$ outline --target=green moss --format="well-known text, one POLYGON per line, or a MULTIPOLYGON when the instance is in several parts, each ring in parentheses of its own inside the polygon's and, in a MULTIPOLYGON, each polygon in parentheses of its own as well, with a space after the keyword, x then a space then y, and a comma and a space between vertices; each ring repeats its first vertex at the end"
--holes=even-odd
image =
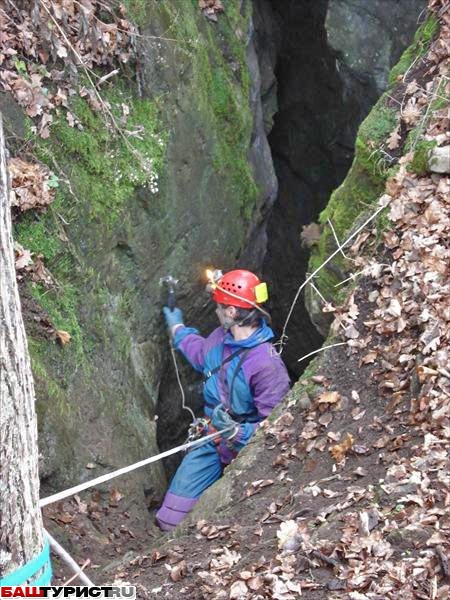
POLYGON ((53 223, 49 223, 48 213, 40 214, 33 212, 29 212, 24 214, 20 221, 20 223, 15 229, 15 238, 19 244, 36 255, 41 253, 46 260, 52 260, 62 249, 61 241, 54 234, 54 230, 53 223))
POLYGON ((389 78, 389 82, 391 85, 395 83, 399 77, 405 74, 414 62, 416 60, 424 56, 428 50, 431 42, 436 36, 439 30, 439 22, 437 18, 434 14, 430 14, 427 19, 418 29, 415 35, 413 43, 405 50, 396 66, 391 71, 389 78))
POLYGON ((77 127, 71 127, 63 114, 54 122, 52 139, 38 141, 38 155, 51 166, 55 163, 63 162, 66 168, 70 168, 71 185, 77 196, 87 200, 87 207, 91 218, 101 219, 102 223, 110 226, 117 220, 127 200, 131 198, 136 188, 147 186, 152 188, 162 167, 167 136, 161 131, 155 103, 143 99, 133 100, 116 86, 104 94, 104 99, 110 103, 112 114, 122 133, 113 124, 108 116, 91 110, 86 100, 79 97, 74 100, 70 108, 77 121, 77 127), (129 106, 130 114, 125 121, 122 112, 122 104, 129 106), (57 157, 55 155, 55 147, 59 147, 57 157))
POLYGON ((73 412, 73 408, 67 400, 67 396, 62 388, 53 378, 49 377, 47 369, 43 361, 43 357, 48 356, 52 351, 47 340, 35 340, 29 337, 28 342, 29 353, 31 360, 31 364, 35 385, 39 392, 38 397, 42 400, 36 403, 36 409, 39 423, 43 422, 44 417, 51 407, 51 419, 58 418, 67 419, 73 412))
MULTIPOLYGON (((342 185, 333 192, 326 207, 319 216, 319 221, 323 226, 323 233, 312 251, 309 264, 309 271, 313 273, 337 247, 329 222, 330 221, 341 244, 345 240, 357 217, 368 210, 382 193, 387 179, 392 173, 392 162, 384 147, 387 138, 397 124, 398 118, 396 111, 387 106, 388 97, 386 93, 379 100, 369 115, 360 126, 355 145, 355 157, 351 168, 342 185)), ((346 278, 349 268, 342 254, 338 254, 333 260, 318 273, 315 283, 321 292, 329 301, 336 302, 338 292, 342 289, 335 286, 346 278)))
POLYGON ((407 169, 412 172, 419 176, 423 176, 430 171, 429 166, 429 153, 437 144, 435 140, 428 141, 426 140, 422 140, 416 144, 412 161, 408 164, 407 169))
MULTIPOLYGON (((337 246, 333 233, 328 223, 331 222, 341 244, 347 238, 358 217, 365 213, 370 213, 371 207, 382 193, 387 179, 395 174, 396 160, 387 147, 387 139, 399 122, 398 112, 389 105, 389 96, 387 91, 379 100, 369 115, 360 126, 355 145, 355 156, 353 164, 343 184, 333 193, 327 206, 318 219, 323 226, 323 232, 319 241, 312 250, 308 271, 313 272, 334 252, 337 246)), ((438 21, 432 14, 419 29, 411 46, 403 55, 398 65, 392 70, 390 78, 391 85, 397 81, 399 74, 404 73, 416 58, 425 55, 431 41, 438 31, 438 21)), ((329 301, 337 302, 339 290, 336 285, 346 277, 346 271, 352 271, 352 266, 347 264, 342 254, 338 254, 331 263, 321 269, 314 283, 329 301)), ((416 149, 411 169, 418 173, 423 173, 425 159, 430 146, 426 144, 420 144, 416 149)), ((421 132, 411 133, 405 146, 406 152, 408 145, 416 144, 421 132)), ((387 216, 382 216, 379 225, 380 231, 389 226, 387 216)))
POLYGON ((358 163, 376 180, 381 181, 385 181, 387 172, 393 162, 384 147, 387 138, 398 123, 398 113, 393 109, 387 105, 388 96, 385 93, 379 100, 374 108, 360 126, 357 137, 355 146, 358 163))
POLYGON ((249 7, 242 16, 237 2, 231 2, 225 6, 225 12, 219 16, 218 23, 212 27, 201 13, 195 1, 190 5, 186 5, 180 18, 177 3, 165 3, 165 9, 171 17, 171 32, 177 39, 185 40, 189 55, 192 72, 192 88, 196 94, 196 101, 200 113, 210 124, 210 130, 216 133, 212 163, 215 170, 222 179, 229 195, 240 208, 244 219, 250 218, 258 191, 248 160, 248 154, 253 124, 249 101, 250 78, 246 62, 244 37, 250 15, 249 7))
POLYGON ((83 361, 83 341, 82 330, 78 320, 79 306, 78 292, 73 284, 65 282, 64 285, 58 284, 54 289, 47 289, 41 284, 29 284, 29 291, 33 297, 48 315, 51 323, 56 330, 62 330, 68 332, 71 337, 70 343, 64 347, 64 351, 71 353, 74 359, 78 361, 80 366, 83 361))
POLYGON ((125 10, 126 18, 133 23, 138 26, 142 26, 146 24, 147 20, 147 16, 148 8, 149 3, 148 0, 121 0, 120 4, 124 6, 125 10))

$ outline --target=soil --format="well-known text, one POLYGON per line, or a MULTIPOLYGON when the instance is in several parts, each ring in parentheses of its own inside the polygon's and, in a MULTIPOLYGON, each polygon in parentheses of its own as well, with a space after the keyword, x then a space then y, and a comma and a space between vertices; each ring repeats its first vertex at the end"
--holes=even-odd
MULTIPOLYGON (((360 365, 360 354, 347 355, 348 349, 336 347, 323 354, 320 366, 312 379, 302 383, 315 384, 311 406, 306 410, 286 402, 280 417, 266 428, 257 466, 249 472, 244 471, 235 486, 235 503, 211 522, 202 521, 191 526, 187 532, 174 539, 160 532, 153 522, 154 503, 150 505, 148 518, 134 508, 137 499, 127 498, 125 492, 105 494, 95 491, 44 509, 46 527, 80 564, 91 561, 85 572, 97 585, 119 581, 137 585, 138 598, 239 598, 220 591, 241 578, 254 578, 261 574, 266 584, 272 575, 283 572, 277 535, 281 523, 294 520, 305 526, 314 547, 322 548, 309 553, 299 551, 294 554, 293 571, 301 576, 303 594, 310 600, 345 597, 346 581, 335 576, 335 568, 347 561, 334 549, 339 546, 348 524, 360 512, 374 510, 391 513, 393 521, 403 519, 404 506, 397 501, 405 492, 388 494, 383 489, 387 468, 417 444, 419 434, 408 423, 409 393, 398 404, 381 392, 376 364, 360 365), (330 452, 330 445, 344 440, 351 433, 354 441, 344 460, 338 465, 330 452), (225 549, 240 556, 236 563, 211 574, 213 561, 225 549), (308 439, 308 423, 324 422, 317 437, 308 439), (335 403, 320 402, 325 392, 337 392, 335 403), (307 447, 310 439, 320 440, 317 449, 307 447), (216 581, 219 574, 223 587, 216 581)), ((371 306, 364 300, 370 291, 367 285, 361 287, 356 301, 361 311, 357 324, 362 328, 371 306)), ((396 555, 406 551, 412 555, 420 551, 415 542, 399 537, 390 541, 396 555)), ((61 584, 71 576, 70 569, 61 564, 58 556, 53 556, 54 585, 61 584)), ((243 598, 294 598, 298 595, 267 595, 262 584, 261 590, 243 598)))

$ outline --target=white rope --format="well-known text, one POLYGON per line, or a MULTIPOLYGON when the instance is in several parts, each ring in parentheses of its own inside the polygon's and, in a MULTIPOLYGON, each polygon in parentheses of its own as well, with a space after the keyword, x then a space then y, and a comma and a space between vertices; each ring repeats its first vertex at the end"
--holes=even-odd
POLYGON ((146 459, 101 476, 45 498, 40 499, 39 506, 43 507, 66 498, 82 491, 100 484, 144 466, 181 451, 200 446, 209 441, 230 430, 234 425, 224 429, 188 443, 183 444, 152 457, 146 459))
POLYGON ((45 532, 46 536, 48 537, 51 549, 61 557, 72 569, 78 578, 86 585, 90 586, 94 586, 94 584, 87 576, 80 567, 75 561, 59 543, 46 531, 45 532))
POLYGON ((304 356, 298 359, 298 363, 309 357, 315 354, 325 350, 331 348, 343 345, 347 345, 349 343, 347 342, 340 342, 342 343, 338 343, 330 345, 325 346, 315 350, 304 356))
POLYGON ((182 384, 179 372, 176 356, 176 352, 172 343, 172 339, 170 339, 170 349, 173 362, 175 370, 177 382, 180 390, 182 402, 182 408, 190 413, 192 418, 192 424, 196 418, 194 413, 190 407, 186 406, 185 401, 186 401, 185 394, 182 384))
POLYGON ((388 204, 385 200, 389 197, 385 195, 380 198, 381 205, 370 217, 333 252, 314 272, 310 274, 300 286, 297 291, 285 321, 278 345, 280 346, 279 354, 281 355, 287 338, 286 333, 287 326, 301 292, 304 288, 316 275, 321 269, 325 266, 353 239, 358 235, 361 230, 365 228, 367 224, 371 222, 388 204))

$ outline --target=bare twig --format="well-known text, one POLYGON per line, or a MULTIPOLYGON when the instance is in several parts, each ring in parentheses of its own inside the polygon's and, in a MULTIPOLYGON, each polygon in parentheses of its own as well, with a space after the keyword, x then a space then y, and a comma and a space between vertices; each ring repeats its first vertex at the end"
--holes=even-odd
POLYGON ((114 69, 114 70, 107 74, 103 76, 97 81, 96 86, 98 87, 103 83, 112 77, 119 73, 119 69, 114 69))
POLYGON ((387 206, 387 202, 382 202, 381 206, 355 231, 319 266, 313 273, 311 273, 299 287, 296 293, 284 324, 279 343, 278 343, 280 347, 279 354, 281 354, 287 338, 286 333, 287 326, 294 310, 295 306, 302 291, 309 282, 316 276, 318 272, 328 264, 341 250, 344 247, 352 240, 387 206))
POLYGON ((122 138, 127 148, 138 160, 145 172, 151 173, 151 168, 141 153, 132 146, 124 133, 117 123, 116 119, 108 107, 99 93, 87 67, 83 64, 83 59, 71 43, 66 34, 45 3, 46 0, 41 0, 42 6, 61 34, 66 43, 80 63, 80 65, 83 69, 95 95, 97 98, 101 106, 104 113, 106 114, 114 128, 122 138))
MULTIPOLYGON (((68 580, 64 581, 63 586, 67 586, 79 576, 79 573, 74 573, 68 580)), ((80 568, 80 572, 84 571, 85 568, 90 565, 90 559, 87 559, 80 568)))

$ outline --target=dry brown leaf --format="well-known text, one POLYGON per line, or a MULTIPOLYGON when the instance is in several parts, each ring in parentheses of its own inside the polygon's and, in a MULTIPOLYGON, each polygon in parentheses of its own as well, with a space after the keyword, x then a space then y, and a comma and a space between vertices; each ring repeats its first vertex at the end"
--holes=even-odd
POLYGON ((399 147, 399 143, 401 138, 399 133, 400 129, 400 124, 398 124, 396 128, 392 131, 391 135, 388 137, 387 141, 387 145, 388 149, 393 150, 398 148, 399 147))
POLYGON ((63 330, 55 330, 55 334, 57 338, 58 341, 63 345, 65 345, 69 343, 71 339, 71 335, 67 332, 63 330))
POLYGON ((187 567, 186 563, 183 559, 182 561, 173 567, 171 567, 170 571, 169 576, 172 581, 177 582, 184 578, 187 572, 187 567))
POLYGON ((116 489, 112 489, 109 495, 109 506, 113 507, 117 507, 119 503, 123 498, 124 496, 116 489))
POLYGON ((311 247, 318 242, 321 236, 322 230, 321 225, 315 223, 311 223, 307 225, 304 225, 300 234, 301 241, 303 246, 307 247, 311 247))
POLYGON ((31 252, 29 250, 25 249, 21 246, 15 245, 15 264, 16 270, 20 270, 25 268, 33 263, 31 256, 31 252))
POLYGON ((245 597, 248 592, 248 588, 245 582, 241 580, 238 580, 233 583, 230 588, 229 597, 230 600, 239 600, 245 597))
POLYGON ((330 448, 330 452, 336 462, 338 463, 342 462, 348 452, 353 446, 354 438, 351 433, 347 433, 342 443, 334 445, 330 448))
POLYGON ((19 158, 12 158, 8 161, 8 165, 11 181, 11 204, 16 207, 22 212, 32 209, 42 210, 54 200, 55 194, 55 190, 49 187, 50 173, 45 167, 39 164, 27 162, 19 158))
POLYGON ((333 404, 337 403, 340 399, 340 394, 336 391, 328 391, 320 394, 317 398, 317 401, 320 405, 321 403, 328 404, 333 404))
POLYGON ((56 516, 56 519, 60 522, 65 523, 63 524, 68 524, 72 523, 74 519, 74 515, 66 512, 65 513, 61 513, 56 516))

